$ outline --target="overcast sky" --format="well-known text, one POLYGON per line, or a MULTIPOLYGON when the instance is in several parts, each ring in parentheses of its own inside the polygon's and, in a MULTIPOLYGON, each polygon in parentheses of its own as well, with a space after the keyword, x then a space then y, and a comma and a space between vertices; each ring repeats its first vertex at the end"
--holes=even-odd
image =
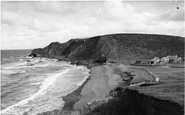
POLYGON ((72 38, 76 38, 89 37, 99 35, 117 33, 140 33, 159 34, 174 35, 181 36, 185 37, 184 8, 184 2, 174 1, 167 1, 159 2, 153 1, 135 2, 131 2, 115 1, 117 2, 107 1, 103 2, 103 1, 94 2, 90 1, 78 2, 74 2, 70 1, 66 2, 44 2, 15 2, 17 1, 9 2, 5 2, 5 1, 1 3, 1 29, 2 33, 1 46, 2 49, 31 49, 35 48, 44 47, 51 43, 57 41, 62 43, 67 41, 72 38))

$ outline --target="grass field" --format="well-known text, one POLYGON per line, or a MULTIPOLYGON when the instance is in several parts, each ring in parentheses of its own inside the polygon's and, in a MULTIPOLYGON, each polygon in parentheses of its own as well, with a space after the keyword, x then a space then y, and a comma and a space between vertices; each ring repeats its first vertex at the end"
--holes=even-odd
POLYGON ((182 106, 184 106, 184 68, 170 68, 157 67, 153 68, 145 68, 147 69, 153 74, 157 77, 159 78, 159 80, 163 82, 163 84, 153 85, 154 86, 141 87, 137 87, 137 89, 138 91, 148 95, 150 95, 154 97, 162 99, 167 100, 173 101, 178 103, 182 106))

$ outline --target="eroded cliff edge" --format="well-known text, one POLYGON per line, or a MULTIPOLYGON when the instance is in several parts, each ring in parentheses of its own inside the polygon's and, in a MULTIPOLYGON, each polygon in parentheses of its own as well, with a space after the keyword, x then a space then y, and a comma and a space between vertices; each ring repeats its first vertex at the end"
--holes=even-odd
POLYGON ((116 95, 106 103, 94 108, 93 110, 84 109, 82 113, 88 115, 119 115, 123 114, 130 115, 181 115, 185 112, 183 112, 183 107, 176 103, 168 100, 163 100, 159 99, 140 93, 136 90, 129 89, 125 89, 119 88, 119 90, 115 91, 116 95))

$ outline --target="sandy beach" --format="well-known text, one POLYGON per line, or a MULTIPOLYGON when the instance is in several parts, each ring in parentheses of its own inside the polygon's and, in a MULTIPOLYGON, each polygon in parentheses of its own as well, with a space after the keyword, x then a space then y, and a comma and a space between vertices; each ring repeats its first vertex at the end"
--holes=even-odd
MULTIPOLYGON (((140 75, 145 73, 140 73, 136 72, 135 75, 129 76, 129 74, 125 74, 130 71, 132 70, 128 70, 128 66, 124 65, 112 64, 104 64, 106 65, 102 65, 94 66, 90 67, 91 71, 91 75, 87 80, 82 86, 72 93, 62 98, 65 102, 65 105, 63 109, 63 111, 70 110, 77 110, 81 109, 84 105, 89 104, 99 99, 102 99, 109 95, 110 91, 116 88, 117 87, 126 87, 131 84, 130 83, 132 79, 128 79, 134 76, 138 79, 143 75, 140 75), (125 80, 123 79, 127 79, 129 80, 125 80)), ((151 80, 153 80, 154 79, 150 76, 146 77, 151 80)))
MULTIPOLYGON (((142 112, 148 111, 147 105, 150 105, 155 111, 159 111, 154 107, 159 105, 161 106, 160 111, 165 111, 166 109, 164 105, 166 104, 172 108, 176 108, 173 113, 181 112, 181 106, 183 106, 183 99, 179 97, 184 95, 180 93, 176 92, 173 95, 166 97, 170 91, 166 92, 163 92, 167 90, 167 85, 175 90, 176 89, 167 84, 170 82, 170 78, 164 78, 162 73, 157 73, 161 70, 165 71, 169 73, 169 75, 173 75, 173 71, 176 75, 178 81, 181 77, 183 70, 176 69, 172 71, 172 69, 164 68, 140 68, 133 66, 117 64, 111 64, 107 63, 108 64, 98 64, 86 65, 90 70, 90 75, 84 83, 77 89, 71 93, 61 98, 65 101, 64 107, 60 110, 48 111, 39 115, 48 115, 52 114, 57 115, 69 115, 73 114, 80 115, 84 115, 94 113, 93 111, 104 111, 105 110, 109 112, 113 111, 119 114, 124 112, 121 108, 119 111, 119 107, 123 107, 124 109, 128 108, 126 105, 130 104, 133 106, 129 106, 129 109, 126 113, 130 114, 130 112, 134 105, 134 103, 139 102, 134 110, 137 112, 138 109, 142 109, 139 107, 147 107, 142 112), (167 80, 164 84, 144 86, 141 87, 137 86, 132 86, 132 84, 136 84, 144 82, 155 82, 156 77, 159 77, 161 81, 167 80), (109 97, 114 97, 114 95, 121 95, 121 97, 111 98, 109 97), (144 104, 139 98, 143 98, 144 104), (176 103, 171 103, 171 100, 176 103), (122 89, 116 89, 120 87, 122 89), (162 86, 165 89, 161 89, 162 86), (131 100, 129 101, 123 101, 125 100, 131 100), (169 99, 170 101, 164 101, 169 99), (159 88, 155 90, 155 88, 159 88)), ((103 115, 106 113, 101 113, 103 115)))
MULTIPOLYGON (((72 93, 64 97, 63 98, 66 103, 65 104, 63 111, 69 110, 70 111, 77 111, 82 110, 83 107, 87 105, 94 105, 91 103, 97 102, 97 100, 105 100, 105 97, 110 96, 110 92, 116 88, 119 87, 130 89, 131 89, 131 91, 129 90, 125 92, 128 93, 130 94, 127 94, 132 96, 132 91, 137 90, 136 92, 133 92, 136 95, 140 96, 139 92, 145 93, 146 95, 145 99, 149 98, 154 94, 150 92, 150 89, 161 86, 155 85, 147 87, 127 87, 131 84, 136 84, 142 82, 155 82, 155 76, 147 68, 139 68, 127 65, 111 64, 106 64, 104 65, 92 66, 90 67, 91 71, 91 75, 81 87, 72 93), (145 89, 145 92, 142 91, 145 89)), ((179 109, 177 109, 180 113, 180 106, 177 104, 171 104, 170 105, 171 101, 167 102, 163 101, 163 100, 151 98, 151 100, 156 100, 156 103, 153 103, 154 105, 161 102, 163 107, 163 103, 168 103, 170 104, 168 105, 173 107, 178 106, 179 109)), ((149 102, 146 100, 146 103, 150 104, 150 100, 149 102)), ((113 104, 114 106, 114 100, 109 106, 113 104)), ((115 108, 112 110, 116 110, 115 108)), ((174 96, 172 97, 175 97, 175 93, 174 96)), ((155 94, 154 97, 156 97, 155 94)), ((96 103, 95 106, 97 106, 96 103)))
POLYGON ((62 97, 65 102, 65 107, 64 105, 63 111, 74 110, 78 110, 82 108, 85 104, 90 103, 98 99, 100 99, 104 98, 108 95, 110 91, 116 87, 121 83, 123 82, 121 77, 122 76, 117 73, 115 73, 115 70, 123 71, 123 72, 127 70, 127 67, 125 66, 120 66, 120 67, 113 65, 90 65, 89 68, 91 70, 90 73, 91 74, 89 78, 83 83, 83 85, 73 92, 63 97, 62 97))
POLYGON ((98 67, 93 67, 91 70, 91 75, 90 79, 85 85, 81 92, 81 98, 76 104, 75 102, 74 109, 78 109, 82 108, 83 105, 90 102, 94 101, 98 99, 103 98, 109 93, 110 89, 108 82, 108 77, 104 74, 105 72, 105 68, 102 66, 96 66, 98 67))

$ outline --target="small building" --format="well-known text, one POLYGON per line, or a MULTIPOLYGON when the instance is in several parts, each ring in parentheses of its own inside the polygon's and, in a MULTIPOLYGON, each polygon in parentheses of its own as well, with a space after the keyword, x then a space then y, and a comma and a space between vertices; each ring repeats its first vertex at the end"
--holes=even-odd
POLYGON ((156 57, 152 59, 147 61, 146 64, 159 64, 160 62, 160 58, 156 57))
POLYGON ((177 55, 173 56, 168 56, 161 58, 161 62, 159 63, 164 64, 165 64, 173 62, 181 62, 182 60, 182 58, 181 57, 177 57, 177 55))
POLYGON ((119 61, 112 59, 108 59, 107 62, 113 63, 117 63, 119 61))
POLYGON ((134 64, 142 64, 142 61, 135 61, 134 64))
POLYGON ((173 56, 167 56, 168 59, 169 57, 169 63, 174 62, 177 57, 178 59, 177 55, 173 56))
POLYGON ((182 62, 182 58, 181 57, 177 57, 174 61, 175 62, 182 62))
POLYGON ((171 60, 167 57, 163 57, 162 59, 161 57, 160 64, 165 64, 169 63, 169 60, 171 60))

